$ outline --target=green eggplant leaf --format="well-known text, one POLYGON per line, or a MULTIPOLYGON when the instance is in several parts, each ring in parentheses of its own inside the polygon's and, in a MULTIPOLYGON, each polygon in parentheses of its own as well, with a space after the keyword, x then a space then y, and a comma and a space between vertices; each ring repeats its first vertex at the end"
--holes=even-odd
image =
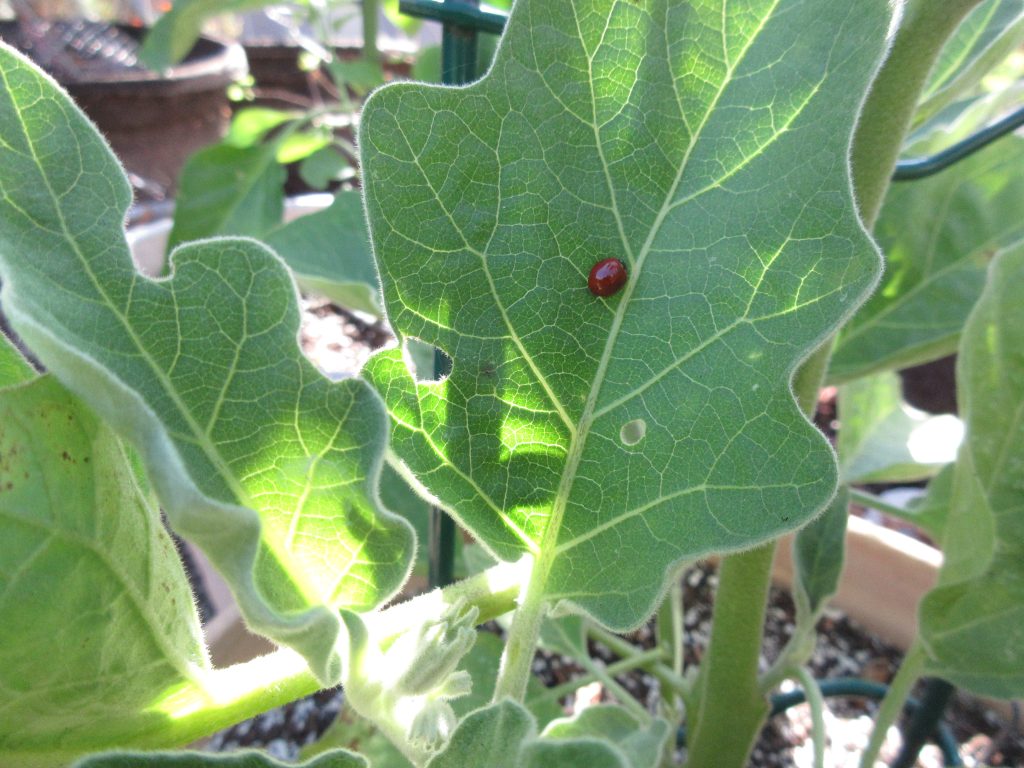
POLYGON ((998 256, 992 265, 987 285, 965 328, 958 357, 960 408, 968 429, 954 472, 952 495, 942 543, 944 558, 938 586, 923 599, 920 610, 921 640, 928 655, 927 674, 935 674, 976 693, 1003 698, 1024 696, 1024 305, 1021 301, 1021 289, 1024 284, 1024 245, 998 256))
POLYGON ((70 757, 124 744, 168 724, 169 714, 160 702, 187 689, 204 691, 209 664, 188 580, 150 490, 139 483, 124 443, 50 375, 0 392, 0 691, 0 765, 63 765, 70 757))
POLYGON ((35 371, 21 353, 7 336, 0 332, 0 388, 19 384, 30 380, 36 376, 35 371))
POLYGON ((806 625, 813 625, 817 617, 837 590, 844 563, 846 526, 848 517, 849 494, 847 486, 841 486, 836 496, 822 514, 798 532, 793 541, 794 580, 793 591, 797 607, 807 618, 806 625))
POLYGON ((362 756, 341 750, 335 750, 300 764, 280 762, 262 753, 250 751, 224 755, 194 752, 160 753, 130 752, 94 756, 78 762, 74 768, 284 768, 288 766, 292 768, 370 768, 370 764, 362 756))
POLYGON ((967 94, 1002 60, 1024 42, 1024 0, 984 0, 964 20, 950 39, 946 42, 923 90, 914 120, 914 125, 920 125, 950 103, 967 94))
POLYGON ((537 725, 532 716, 523 706, 510 700, 504 701, 472 712, 459 723, 446 747, 427 762, 427 768, 467 768, 471 766, 487 766, 491 768, 545 768, 549 766, 586 766, 590 768, 638 768, 611 742, 593 737, 550 740, 537 738, 537 725))
POLYGON ((936 542, 941 542, 949 514, 955 471, 955 464, 948 464, 929 482, 925 497, 911 500, 903 510, 901 518, 921 528, 936 542))
POLYGON ((172 256, 172 276, 161 280, 144 279, 133 267, 123 228, 131 190, 102 138, 50 79, 10 49, 0 48, 0 295, 11 324, 50 371, 136 447, 175 531, 199 545, 228 581, 250 628, 300 652, 325 685, 340 679, 338 608, 364 611, 378 606, 395 592, 408 574, 414 542, 408 523, 378 509, 377 486, 389 427, 378 395, 359 380, 329 382, 304 358, 296 342, 299 320, 297 293, 286 267, 272 252, 253 240, 209 240, 178 249, 172 256))
POLYGON ((569 600, 612 628, 634 627, 653 611, 676 563, 711 552, 744 549, 802 525, 831 500, 837 479, 832 451, 795 405, 789 383, 795 367, 849 315, 878 280, 879 256, 856 216, 847 165, 851 129, 883 49, 890 8, 880 0, 850 6, 798 0, 737 5, 659 0, 583 0, 571 3, 526 0, 516 3, 492 67, 482 80, 463 89, 400 83, 379 89, 365 105, 359 137, 367 208, 388 318, 400 338, 433 344, 454 360, 451 374, 441 382, 416 382, 399 349, 375 355, 364 369, 393 415, 392 449, 430 493, 502 560, 534 555, 546 600, 569 600), (619 293, 600 297, 587 290, 591 267, 607 257, 621 260, 629 277, 619 293))
POLYGON ((377 276, 365 220, 360 193, 356 191, 340 191, 328 208, 296 219, 271 232, 265 241, 282 257, 292 270, 299 285, 308 291, 322 295, 343 306, 380 316, 381 312, 377 276))
POLYGON ((264 235, 281 223, 284 207, 285 169, 276 161, 279 142, 275 141, 251 147, 239 148, 222 143, 200 150, 189 158, 182 171, 175 209, 173 226, 168 241, 168 252, 181 243, 219 235, 242 235, 254 237, 264 235))
POLYGON ((586 708, 572 718, 562 718, 551 723, 543 730, 541 737, 545 739, 566 739, 591 737, 604 739, 616 744, 628 759, 631 768, 653 768, 662 764, 661 760, 672 732, 667 721, 656 719, 645 727, 629 712, 620 706, 608 705, 599 705, 586 708))
POLYGON ((905 483, 929 478, 954 460, 963 434, 963 423, 953 415, 930 416, 909 406, 903 399, 900 379, 895 373, 885 372, 856 380, 839 388, 839 435, 837 447, 841 479, 846 483, 905 483))
POLYGON ((1024 197, 1024 137, 1010 136, 931 178, 891 186, 876 227, 876 235, 886 255, 887 269, 883 285, 842 330, 830 364, 829 379, 837 384, 878 371, 896 369, 942 357, 955 351, 965 320, 981 292, 988 263, 1001 250, 1024 240, 1024 218, 1020 214, 1020 202, 1024 197))

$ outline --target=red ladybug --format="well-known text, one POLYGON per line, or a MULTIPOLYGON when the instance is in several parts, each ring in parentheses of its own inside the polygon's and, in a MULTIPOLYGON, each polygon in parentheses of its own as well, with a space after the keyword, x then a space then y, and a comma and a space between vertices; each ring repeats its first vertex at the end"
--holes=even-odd
POLYGON ((625 265, 617 258, 607 258, 596 263, 591 269, 588 280, 588 288, 595 296, 608 297, 618 292, 625 285, 628 276, 625 265))

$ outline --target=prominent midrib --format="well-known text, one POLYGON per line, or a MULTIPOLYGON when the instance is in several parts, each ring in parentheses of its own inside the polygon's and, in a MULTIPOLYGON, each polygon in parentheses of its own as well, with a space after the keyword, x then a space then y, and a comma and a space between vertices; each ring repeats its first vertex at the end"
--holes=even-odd
MULTIPOLYGON (((539 579, 546 583, 557 551, 557 542, 572 486, 576 477, 590 429, 595 421, 594 412, 630 300, 647 257, 672 205, 690 158, 701 137, 703 131, 734 74, 781 0, 775 0, 758 25, 751 33, 745 45, 733 63, 727 67, 718 90, 710 103, 700 123, 693 132, 690 142, 679 164, 679 169, 652 225, 635 263, 632 276, 627 282, 613 320, 599 364, 579 421, 576 433, 572 436, 565 466, 561 477, 550 517, 540 544, 540 554, 530 580, 539 579)), ((605 164, 605 174, 609 182, 609 194, 614 204, 616 197, 609 170, 605 164)), ((596 141, 600 144, 596 112, 594 118, 596 141)), ((624 240, 623 245, 628 253, 628 244, 624 240)), ((723 56, 727 60, 727 52, 723 50, 723 56)))

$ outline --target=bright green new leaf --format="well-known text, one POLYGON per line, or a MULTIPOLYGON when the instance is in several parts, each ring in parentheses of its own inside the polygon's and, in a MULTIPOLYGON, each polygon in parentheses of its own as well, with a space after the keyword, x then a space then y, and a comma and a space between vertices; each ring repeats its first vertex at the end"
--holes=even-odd
POLYGON ((243 235, 255 237, 264 235, 281 222, 283 214, 285 170, 276 160, 277 141, 241 149, 221 143, 204 149, 191 156, 183 168, 175 207, 174 224, 168 240, 168 252, 181 243, 219 235, 243 235))
POLYGON ((855 216, 846 161, 852 125, 883 48, 889 5, 882 0, 847 5, 815 0, 697 4, 668 0, 578 0, 572 3, 517 2, 491 71, 466 89, 398 83, 375 92, 364 109, 360 138, 367 206, 388 316, 397 334, 439 346, 455 363, 444 382, 416 383, 399 351, 376 355, 364 369, 393 415, 393 449, 429 490, 503 560, 534 554, 547 600, 570 599, 613 628, 633 627, 653 611, 674 563, 706 553, 746 548, 805 523, 831 499, 836 468, 826 442, 799 412, 788 386, 793 370, 856 306, 877 279, 880 259, 855 216), (620 258, 630 276, 620 293, 599 299, 586 288, 592 265, 605 258, 620 258))
POLYGON ((174 545, 160 521, 160 512, 148 489, 140 486, 121 440, 50 376, 0 392, 0 730, 0 765, 60 765, 77 755, 131 743, 148 732, 157 731, 169 721, 160 700, 188 688, 202 690, 209 665, 189 584, 174 545))
POLYGON ((927 671, 979 694, 1010 698, 1024 696, 1024 304, 1020 301, 1024 280, 1024 245, 998 256, 992 266, 987 286, 965 329, 958 362, 961 408, 968 429, 955 470, 953 492, 942 545, 945 557, 938 585, 921 603, 921 639, 928 654, 927 671))
POLYGON ((542 740, 537 737, 537 726, 531 715, 521 705, 510 700, 505 701, 471 713, 460 722, 444 750, 433 757, 427 764, 427 768, 474 768, 486 766, 490 768, 548 768, 552 766, 585 766, 589 768, 636 768, 620 750, 607 741, 593 738, 578 738, 554 740, 542 740))
POLYGON ((887 268, 883 285, 844 328, 831 360, 829 378, 842 383, 876 371, 899 368, 941 357, 955 351, 963 325, 984 284, 987 264, 1000 250, 1024 239, 1024 219, 1019 212, 1024 193, 1024 138, 1011 136, 932 178, 891 186, 876 228, 876 235, 886 254, 887 268))
POLYGON ((362 381, 328 382, 302 355, 296 342, 299 319, 295 287, 283 263, 266 248, 251 240, 213 240, 181 248, 173 255, 173 276, 154 282, 134 270, 122 226, 130 198, 128 184, 102 139, 57 86, 19 55, 0 47, 0 273, 3 306, 14 328, 63 383, 136 445, 174 529, 200 546, 229 582, 251 628, 303 653, 322 682, 337 681, 341 669, 335 643, 340 627, 338 607, 367 610, 387 599, 404 580, 412 553, 412 533, 406 522, 377 510, 377 484, 388 423, 378 398, 362 381))
POLYGON ((32 379, 35 375, 34 370, 6 335, 0 333, 0 388, 19 384, 32 379))
POLYGON ((228 13, 254 10, 275 4, 276 0, 175 0, 170 9, 159 19, 148 34, 140 51, 140 59, 152 69, 161 70, 176 64, 187 55, 200 35, 203 23, 209 18, 228 13))
POLYGON ((325 296, 340 305, 379 316, 381 312, 377 277, 364 216, 360 193, 356 191, 339 191, 328 209, 295 219, 270 233, 265 240, 282 257, 292 270, 298 283, 308 291, 325 296))
POLYGON ((594 737, 608 740, 617 745, 628 759, 631 768, 644 768, 662 765, 661 760, 672 731, 666 721, 659 719, 653 721, 645 727, 635 717, 622 707, 609 705, 600 705, 587 708, 573 717, 560 719, 549 724, 542 733, 542 738, 559 739, 594 737))
POLYGON ((287 765, 291 768, 370 768, 370 764, 362 756, 345 751, 337 750, 297 765, 293 763, 282 763, 262 753, 249 751, 225 755, 193 752, 187 753, 120 753, 91 757, 76 764, 75 768, 283 768, 287 765))
POLYGON ((985 0, 972 11, 945 45, 922 93, 913 124, 919 125, 950 103, 970 91, 1000 61, 1024 41, 1024 0, 985 0))
POLYGON ((963 424, 953 415, 930 416, 909 406, 903 399, 900 379, 895 373, 886 372, 856 380, 839 388, 839 428, 838 450, 840 473, 844 483, 894 483, 916 481, 933 476, 945 465, 953 461, 963 433, 963 424))
POLYGON ((249 107, 241 110, 233 116, 227 135, 223 138, 223 143, 229 146, 240 148, 247 148, 256 146, 273 130, 291 121, 302 118, 303 113, 297 110, 286 111, 264 107, 249 107))

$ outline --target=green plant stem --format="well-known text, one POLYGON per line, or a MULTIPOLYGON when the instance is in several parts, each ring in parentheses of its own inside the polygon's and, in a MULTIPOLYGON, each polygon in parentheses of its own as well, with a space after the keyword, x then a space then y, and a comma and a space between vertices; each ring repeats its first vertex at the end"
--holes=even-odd
POLYGON ((882 702, 874 722, 870 740, 861 757, 860 768, 873 768, 889 727, 895 723, 904 707, 911 690, 923 671, 926 656, 920 642, 915 642, 906 655, 882 702))
POLYGON ((546 550, 542 544, 541 552, 532 567, 525 591, 511 623, 494 691, 493 702, 499 702, 505 698, 522 701, 530 678, 532 662, 535 655, 546 605, 544 594, 551 565, 553 546, 548 546, 546 550))
POLYGON ((907 509, 892 504, 873 494, 850 487, 849 492, 851 501, 868 508, 872 508, 884 513, 890 514, 905 519, 908 514, 907 509))
POLYGON ((362 56, 364 60, 375 63, 379 61, 380 56, 377 42, 379 21, 379 5, 378 0, 362 0, 362 7, 363 49, 362 56))
MULTIPOLYGON (((320 690, 322 686, 309 670, 303 659, 291 650, 283 649, 254 660, 211 672, 203 688, 192 685, 171 694, 153 707, 155 711, 167 715, 151 731, 124 747, 155 748, 181 746, 268 710, 320 690)), ((406 630, 419 624, 424 616, 438 616, 446 606, 462 600, 479 609, 478 623, 483 623, 514 609, 522 573, 520 564, 499 564, 482 573, 441 590, 436 590, 376 613, 362 616, 368 628, 386 645, 406 630)))
POLYGON ((745 765, 759 730, 770 710, 768 699, 760 690, 757 679, 758 662, 766 610, 771 565, 775 547, 773 542, 722 559, 719 574, 719 585, 715 598, 711 636, 698 681, 696 712, 688 712, 688 768, 741 768, 745 765))
MULTIPOLYGON (((684 621, 682 584, 678 575, 673 581, 659 609, 656 622, 657 640, 659 646, 670 660, 672 672, 681 678, 684 664, 684 621)), ((664 714, 674 720, 681 719, 680 698, 673 689, 663 687, 662 705, 664 714)))
MULTIPOLYGON (((674 691, 685 698, 689 693, 690 685, 685 678, 675 673, 660 660, 639 665, 656 678, 664 689, 674 691)), ((634 659, 644 654, 628 641, 623 638, 595 625, 589 625, 587 631, 591 638, 606 645, 611 651, 625 659, 634 659)))
POLYGON ((614 678, 607 668, 602 668, 587 655, 577 660, 584 668, 591 675, 613 694, 622 706, 629 711, 642 723, 646 725, 651 722, 651 716, 643 706, 620 684, 614 678))
POLYGON ((852 164, 855 191, 860 212, 867 229, 872 230, 877 218, 902 146, 903 139, 910 127, 920 93, 943 45, 963 19, 982 0, 909 0, 905 6, 901 22, 888 57, 878 74, 862 110, 853 143, 852 164))
POLYGON ((825 704, 820 687, 808 669, 804 665, 793 670, 793 676, 798 679, 804 690, 812 717, 812 735, 814 747, 814 768, 825 768, 826 727, 824 718, 825 704))
MULTIPOLYGON (((635 655, 609 664, 602 672, 607 675, 612 676, 639 668, 646 668, 648 664, 661 661, 666 656, 660 648, 654 648, 646 651, 639 652, 635 655)), ((550 699, 559 700, 563 697, 572 693, 583 686, 599 680, 596 674, 587 674, 553 687, 544 689, 543 693, 539 694, 528 699, 527 704, 550 699)))

